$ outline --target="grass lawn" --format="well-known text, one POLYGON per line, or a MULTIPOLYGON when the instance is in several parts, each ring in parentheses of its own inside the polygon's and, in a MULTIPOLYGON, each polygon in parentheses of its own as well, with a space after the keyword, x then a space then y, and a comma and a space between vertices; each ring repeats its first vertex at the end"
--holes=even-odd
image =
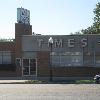
POLYGON ((26 84, 93 84, 94 82, 94 80, 77 80, 63 81, 53 81, 51 82, 47 81, 33 80, 29 80, 24 82, 26 84))

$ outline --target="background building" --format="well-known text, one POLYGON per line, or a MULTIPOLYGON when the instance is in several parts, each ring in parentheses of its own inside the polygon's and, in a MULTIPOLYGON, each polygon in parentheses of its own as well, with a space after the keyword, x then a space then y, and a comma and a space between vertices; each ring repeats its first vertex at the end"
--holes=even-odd
POLYGON ((22 8, 18 8, 17 17, 17 22, 19 23, 15 23, 15 39, 10 41, 1 41, 0 44, 0 76, 9 76, 32 77, 36 79, 49 79, 50 77, 50 70, 52 70, 52 75, 53 79, 62 79, 74 78, 74 79, 78 78, 82 79, 83 78, 87 78, 92 77, 96 74, 100 73, 100 49, 99 51, 100 45, 100 35, 42 35, 32 34, 32 25, 30 25, 30 14, 29 10, 22 8), (53 38, 52 51, 52 52, 49 44, 48 41, 51 36, 53 38))

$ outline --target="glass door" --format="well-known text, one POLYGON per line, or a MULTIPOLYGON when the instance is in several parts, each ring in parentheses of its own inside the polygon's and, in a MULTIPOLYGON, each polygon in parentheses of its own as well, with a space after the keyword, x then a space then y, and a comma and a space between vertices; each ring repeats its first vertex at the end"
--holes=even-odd
POLYGON ((29 59, 23 59, 23 75, 29 75, 29 59))
POLYGON ((22 70, 23 68, 22 72, 23 76, 27 76, 36 75, 36 59, 23 59, 23 65, 22 70))
POLYGON ((36 75, 36 59, 30 59, 30 75, 36 75))

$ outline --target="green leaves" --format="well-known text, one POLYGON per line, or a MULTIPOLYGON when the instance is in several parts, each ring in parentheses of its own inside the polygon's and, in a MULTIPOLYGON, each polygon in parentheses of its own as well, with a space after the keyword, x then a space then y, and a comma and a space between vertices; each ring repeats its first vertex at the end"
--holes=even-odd
POLYGON ((96 5, 96 7, 93 12, 94 12, 95 17, 94 15, 94 21, 93 25, 95 29, 97 34, 100 34, 100 3, 99 1, 96 5))
POLYGON ((94 15, 94 19, 93 17, 94 22, 93 25, 92 25, 89 27, 85 29, 83 29, 79 32, 75 32, 76 35, 76 33, 81 34, 100 34, 100 3, 99 1, 96 5, 96 9, 95 7, 93 11, 94 15))

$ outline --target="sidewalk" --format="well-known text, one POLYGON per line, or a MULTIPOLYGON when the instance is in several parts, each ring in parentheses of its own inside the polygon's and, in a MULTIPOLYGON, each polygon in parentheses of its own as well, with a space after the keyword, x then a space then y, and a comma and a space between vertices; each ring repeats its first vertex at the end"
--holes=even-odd
POLYGON ((19 83, 23 83, 28 80, 0 80, 0 84, 12 84, 17 83, 15 84, 19 83))

